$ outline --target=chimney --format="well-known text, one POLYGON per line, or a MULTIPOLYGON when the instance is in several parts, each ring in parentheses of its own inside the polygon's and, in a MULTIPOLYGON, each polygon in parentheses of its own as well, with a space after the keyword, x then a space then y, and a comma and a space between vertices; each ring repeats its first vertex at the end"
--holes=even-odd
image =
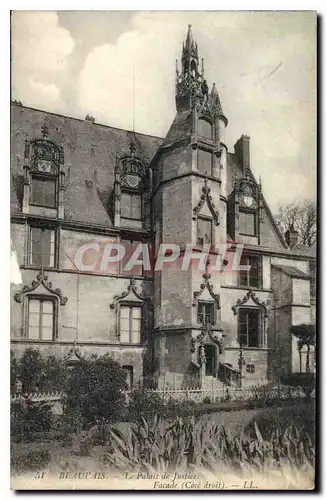
POLYGON ((285 238, 287 245, 291 248, 292 248, 297 244, 299 235, 298 231, 295 230, 293 224, 292 224, 289 229, 285 232, 285 238))
POLYGON ((88 122, 94 123, 95 119, 92 115, 86 115, 85 120, 86 121, 90 121, 88 122))
POLYGON ((244 175, 246 175, 248 170, 250 169, 250 137, 242 134, 242 135, 235 144, 234 147, 235 153, 238 161, 242 169, 244 175))

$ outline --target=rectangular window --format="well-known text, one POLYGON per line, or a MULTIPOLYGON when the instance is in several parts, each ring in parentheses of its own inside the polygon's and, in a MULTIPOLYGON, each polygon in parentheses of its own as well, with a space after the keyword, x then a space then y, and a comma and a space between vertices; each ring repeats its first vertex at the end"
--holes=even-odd
POLYGON ((141 195, 123 192, 121 195, 121 217, 129 219, 140 220, 142 219, 142 209, 141 207, 142 203, 142 199, 141 195))
POLYGON ((310 293, 311 299, 315 299, 316 295, 316 263, 314 262, 309 262, 309 270, 311 279, 310 282, 310 293))
POLYGON ((260 311, 256 309, 240 309, 238 315, 238 340, 240 345, 244 347, 251 347, 255 348, 260 347, 260 311))
POLYGON ((31 185, 31 204, 51 208, 56 208, 56 179, 45 179, 36 177, 32 178, 31 185))
POLYGON ((54 267, 55 263, 55 230, 35 227, 30 227, 30 243, 29 260, 29 264, 38 267, 54 267))
POLYGON ((262 260, 260 256, 248 255, 242 255, 240 265, 243 266, 247 266, 250 268, 247 270, 241 270, 239 273, 239 285, 242 286, 261 288, 262 286, 262 277, 261 279, 262 273, 261 271, 262 267, 262 260))
POLYGON ((211 140, 212 138, 212 125, 207 120, 203 119, 199 119, 198 124, 198 135, 206 138, 211 140))
POLYGON ((212 166, 213 156, 211 151, 206 150, 202 149, 198 149, 197 151, 198 157, 197 165, 199 173, 210 176, 212 175, 212 166))
POLYGON ((214 325, 215 323, 214 312, 215 312, 214 305, 213 303, 199 302, 198 305, 197 320, 199 324, 205 325, 209 324, 210 325, 214 325))
POLYGON ((30 298, 28 304, 28 328, 27 335, 29 339, 38 340, 54 340, 54 302, 49 300, 43 299, 34 299, 30 298))
POLYGON ((239 213, 239 233, 245 235, 252 236, 256 236, 256 217, 255 213, 249 212, 245 212, 240 210, 239 213))
POLYGON ((121 240, 121 245, 123 245, 125 252, 123 257, 120 261, 120 273, 127 276, 143 276, 143 266, 140 264, 136 265, 132 265, 131 269, 125 269, 125 267, 133 263, 132 258, 135 252, 137 256, 133 259, 140 260, 144 259, 143 252, 144 247, 142 241, 128 240, 121 240), (137 253, 142 250, 142 253, 139 254, 137 253))
POLYGON ((205 244, 212 244, 212 220, 204 218, 199 217, 197 223, 197 244, 198 246, 202 246, 205 244))
POLYGON ((142 312, 142 308, 139 306, 128 306, 122 305, 120 308, 120 343, 126 343, 137 344, 141 343, 141 332, 142 312))
POLYGON ((253 374, 255 372, 255 368, 254 364, 246 364, 246 372, 249 373, 253 374))

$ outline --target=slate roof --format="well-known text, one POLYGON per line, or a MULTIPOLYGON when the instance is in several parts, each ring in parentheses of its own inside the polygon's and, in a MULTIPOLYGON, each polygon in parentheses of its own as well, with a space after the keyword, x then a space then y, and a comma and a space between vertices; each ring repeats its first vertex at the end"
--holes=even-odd
POLYGON ((272 268, 273 267, 283 272, 287 275, 293 278, 307 279, 311 279, 311 276, 304 272, 293 266, 284 265, 278 264, 272 264, 272 268))
POLYGON ((109 213, 108 206, 114 183, 114 168, 117 154, 129 153, 130 142, 136 143, 136 155, 150 160, 162 142, 162 138, 147 135, 95 123, 85 120, 73 118, 13 104, 11 112, 11 166, 12 172, 11 195, 11 208, 13 213, 21 212, 23 193, 23 173, 25 136, 30 140, 41 137, 41 127, 46 123, 49 130, 49 139, 64 147, 66 180, 65 203, 65 218, 74 221, 112 226, 112 222, 109 213))

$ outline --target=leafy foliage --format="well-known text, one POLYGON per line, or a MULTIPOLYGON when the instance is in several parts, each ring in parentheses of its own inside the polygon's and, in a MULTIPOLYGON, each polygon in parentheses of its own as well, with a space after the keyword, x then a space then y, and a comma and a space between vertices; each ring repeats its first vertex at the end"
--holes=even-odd
POLYGON ((304 324, 294 325, 290 327, 290 333, 298 338, 298 348, 300 352, 305 345, 307 347, 306 360, 306 372, 310 372, 310 367, 309 363, 310 359, 310 347, 315 346, 316 340, 316 324, 304 324))
POLYGON ((314 373, 306 372, 304 373, 293 373, 283 376, 281 380, 283 384, 290 386, 303 388, 304 391, 308 397, 312 392, 315 387, 315 378, 314 373))
POLYGON ((100 420, 115 421, 121 418, 124 411, 125 403, 125 396, 124 391, 127 391, 126 375, 118 363, 107 356, 99 357, 93 356, 91 360, 86 360, 75 366, 68 374, 63 386, 64 396, 64 406, 67 419, 71 421, 72 425, 82 426, 96 423, 100 420))
POLYGON ((256 423, 254 423, 255 437, 246 436, 243 432, 238 436, 230 437, 225 428, 213 422, 196 422, 193 416, 190 420, 179 418, 171 425, 156 415, 150 422, 144 419, 137 425, 124 429, 113 427, 110 431, 110 440, 105 460, 113 467, 124 471, 143 472, 157 472, 162 473, 169 470, 184 471, 191 468, 199 470, 208 470, 213 472, 224 469, 237 471, 241 475, 246 478, 250 470, 273 473, 281 469, 281 465, 305 474, 312 471, 315 458, 314 447, 308 434, 300 433, 298 429, 292 426, 287 427, 283 433, 278 427, 272 429, 268 439, 263 438, 256 423))
POLYGON ((66 377, 66 368, 62 361, 54 356, 43 357, 41 353, 37 349, 27 348, 19 361, 11 352, 11 388, 14 393, 18 380, 22 382, 22 393, 29 393, 37 391, 52 391, 61 390, 63 382, 66 377))
POLYGON ((11 404, 11 434, 15 441, 23 440, 27 441, 30 440, 35 433, 46 432, 50 430, 51 424, 51 407, 46 404, 38 402, 30 403, 18 400, 11 404))

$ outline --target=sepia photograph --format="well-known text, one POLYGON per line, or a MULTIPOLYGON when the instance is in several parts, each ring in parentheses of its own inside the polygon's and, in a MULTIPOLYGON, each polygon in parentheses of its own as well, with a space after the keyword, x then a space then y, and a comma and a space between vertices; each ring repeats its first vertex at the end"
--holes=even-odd
POLYGON ((15 10, 10 13, 11 88, 10 121, 10 471, 12 490, 51 490, 254 491, 307 491, 316 489, 316 291, 317 161, 317 11, 275 11, 15 10))

